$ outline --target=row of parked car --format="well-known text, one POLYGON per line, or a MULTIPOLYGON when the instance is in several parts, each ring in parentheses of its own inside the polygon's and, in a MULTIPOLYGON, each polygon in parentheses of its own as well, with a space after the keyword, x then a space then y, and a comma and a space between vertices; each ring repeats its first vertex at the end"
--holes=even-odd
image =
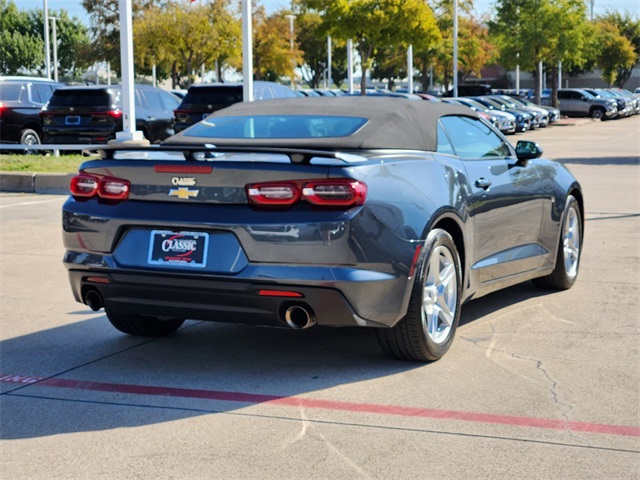
MULTIPOLYGON (((103 144, 114 138, 117 131, 122 130, 122 91, 120 85, 69 86, 46 79, 25 77, 0 77, 0 143, 40 144, 103 144)), ((622 89, 559 89, 558 94, 559 108, 536 104, 525 98, 506 95, 491 95, 439 98, 424 94, 397 93, 375 90, 367 91, 368 95, 394 96, 415 100, 442 101, 469 107, 506 134, 544 127, 558 120, 561 115, 586 116, 602 120, 640 113, 640 97, 622 89)), ((242 101, 244 87, 239 83, 193 85, 178 95, 147 85, 135 85, 136 130, 141 131, 150 142, 157 143, 201 120, 212 112, 242 101)), ((269 82, 254 82, 254 99, 261 100, 302 96, 341 96, 349 94, 338 89, 294 90, 280 84, 269 82)))
MULTIPOLYGON (((572 116, 590 117, 596 119, 604 119, 623 118, 640 113, 640 94, 632 93, 628 90, 617 88, 599 89, 585 88, 581 89, 577 88, 558 89, 558 99, 559 107, 563 115, 572 116)), ((547 105, 551 103, 550 97, 542 97, 542 103, 547 105)))
MULTIPOLYGON (((69 86, 46 79, 25 77, 0 77, 0 143, 76 145, 81 144, 104 144, 115 137, 116 132, 122 130, 122 90, 121 85, 69 86)), ((165 90, 147 85, 135 85, 136 130, 141 131, 150 142, 157 143, 201 120, 212 112, 241 101, 243 97, 243 85, 238 83, 193 85, 182 98, 165 90)), ((293 97, 301 95, 285 86, 270 82, 254 82, 254 99, 261 100, 274 98, 293 97)))

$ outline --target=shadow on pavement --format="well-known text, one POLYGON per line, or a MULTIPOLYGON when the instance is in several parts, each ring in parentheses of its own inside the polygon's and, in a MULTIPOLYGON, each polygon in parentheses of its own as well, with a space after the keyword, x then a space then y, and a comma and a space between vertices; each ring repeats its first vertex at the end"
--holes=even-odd
MULTIPOLYGON (((91 319, 6 340, 0 343, 0 360, 3 374, 38 375, 39 371, 18 371, 22 368, 38 368, 25 366, 25 351, 50 360, 66 355, 72 356, 56 366, 58 372, 47 377, 62 381, 106 385, 104 389, 83 388, 82 383, 70 388, 35 383, 26 385, 4 383, 3 413, 0 417, 0 437, 4 439, 22 439, 88 431, 95 431, 142 426, 202 415, 236 412, 274 397, 283 398, 304 395, 338 386, 407 373, 418 368, 432 369, 421 376, 442 375, 446 360, 429 365, 391 360, 382 353, 373 330, 356 328, 292 330, 206 322, 189 322, 172 336, 154 339, 127 336, 114 330, 102 314, 91 319), (109 389, 109 385, 191 391, 224 392, 254 398, 250 400, 217 401, 207 397, 135 393, 109 389), (65 369, 60 365, 72 365, 65 369)), ((533 297, 547 294, 528 282, 465 304, 460 323, 466 325, 477 319, 533 297)))

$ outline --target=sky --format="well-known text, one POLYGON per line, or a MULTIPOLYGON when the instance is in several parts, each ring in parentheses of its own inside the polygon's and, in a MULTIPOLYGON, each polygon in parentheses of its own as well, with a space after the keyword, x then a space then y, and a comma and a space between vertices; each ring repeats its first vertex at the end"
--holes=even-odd
MULTIPOLYGON (((603 14, 610 10, 623 12, 627 11, 634 12, 640 17, 640 0, 595 0, 594 9, 594 15, 603 14)), ((88 24, 89 20, 80 0, 47 0, 49 10, 55 10, 64 9, 68 11, 71 16, 75 16, 84 22, 88 24)), ((290 5, 290 0, 260 0, 261 4, 270 12, 290 5)), ((30 10, 38 8, 43 8, 43 0, 13 0, 21 10, 30 10)), ((492 7, 496 2, 496 0, 475 0, 476 11, 481 14, 484 13, 491 13, 492 7)), ((589 6, 591 0, 586 0, 589 6)))

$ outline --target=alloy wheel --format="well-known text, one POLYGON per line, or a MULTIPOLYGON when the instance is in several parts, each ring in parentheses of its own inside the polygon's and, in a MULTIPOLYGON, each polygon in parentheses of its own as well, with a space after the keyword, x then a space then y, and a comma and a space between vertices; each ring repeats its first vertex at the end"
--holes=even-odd
POLYGON ((440 344, 446 342, 449 337, 456 314, 458 290, 456 268, 452 254, 449 249, 441 245, 433 250, 427 264, 427 271, 423 290, 421 314, 422 318, 423 330, 433 343, 440 344))
POLYGON ((565 269, 568 277, 572 279, 576 277, 578 268, 581 244, 581 236, 579 218, 574 205, 567 211, 567 218, 564 225, 563 234, 563 245, 565 269))

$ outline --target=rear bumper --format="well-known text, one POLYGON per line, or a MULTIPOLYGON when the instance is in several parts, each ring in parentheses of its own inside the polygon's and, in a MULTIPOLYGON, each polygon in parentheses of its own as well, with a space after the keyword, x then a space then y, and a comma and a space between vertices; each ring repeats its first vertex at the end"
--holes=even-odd
POLYGON ((85 303, 88 291, 99 292, 103 306, 123 312, 211 321, 277 326, 285 326, 284 313, 289 306, 298 305, 312 311, 319 326, 360 326, 383 327, 392 326, 403 317, 408 303, 407 278, 369 271, 348 268, 322 267, 251 265, 240 275, 228 276, 115 268, 111 257, 66 251, 64 262, 68 270, 71 287, 77 302, 85 303), (273 291, 297 292, 300 297, 279 296, 273 291), (269 290, 269 295, 261 294, 261 290, 269 290), (293 272, 299 273, 295 279, 293 272))

